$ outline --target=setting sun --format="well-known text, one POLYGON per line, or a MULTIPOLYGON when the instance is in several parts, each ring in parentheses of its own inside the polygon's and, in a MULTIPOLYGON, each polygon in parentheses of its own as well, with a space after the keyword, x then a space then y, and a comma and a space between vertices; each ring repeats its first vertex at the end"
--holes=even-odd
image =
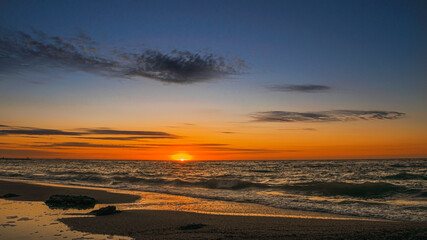
POLYGON ((181 152, 176 154, 175 154, 171 156, 172 159, 176 161, 180 161, 182 162, 190 160, 193 158, 192 156, 186 153, 181 152))

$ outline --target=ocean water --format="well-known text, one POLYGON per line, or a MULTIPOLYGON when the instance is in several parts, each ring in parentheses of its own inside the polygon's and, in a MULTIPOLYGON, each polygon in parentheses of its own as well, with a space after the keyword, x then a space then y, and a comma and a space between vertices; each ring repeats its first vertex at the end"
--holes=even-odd
POLYGON ((302 210, 395 220, 427 221, 427 159, 387 160, 351 160, 317 161, 212 161, 200 162, 142 161, 75 160, 45 160, 41 159, 27 160, 13 160, 1 159, 0 164, 0 178, 34 180, 42 182, 111 188, 127 190, 134 190, 174 194, 201 198, 240 202, 256 203, 277 208, 302 210))

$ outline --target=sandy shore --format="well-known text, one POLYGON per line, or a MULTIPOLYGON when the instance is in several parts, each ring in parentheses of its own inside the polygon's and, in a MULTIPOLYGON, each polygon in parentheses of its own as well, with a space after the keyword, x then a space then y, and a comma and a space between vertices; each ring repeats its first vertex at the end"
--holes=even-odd
MULTIPOLYGON (((105 234, 100 236, 114 235, 127 236, 137 239, 424 239, 427 234, 427 223, 354 220, 321 219, 309 218, 296 218, 249 216, 235 216, 195 213, 179 211, 151 210, 126 210, 115 215, 96 217, 89 217, 58 215, 59 221, 69 226, 69 231, 76 231, 94 234, 105 234)), ((47 185, 31 184, 22 182, 0 181, 0 195, 8 193, 15 193, 22 196, 12 199, 27 201, 45 201, 50 195, 57 194, 86 195, 96 198, 100 203, 116 204, 136 201, 140 196, 129 194, 115 193, 87 188, 67 187, 61 187, 53 185, 47 185)))
POLYGON ((318 219, 305 219, 276 217, 232 216, 191 213, 186 212, 164 211, 136 210, 127 211, 111 216, 91 218, 68 218, 60 220, 75 230, 96 233, 109 234, 115 234, 132 237, 138 239, 425 239, 427 232, 427 225, 422 223, 385 222, 379 221, 330 220, 318 219), (201 224, 206 225, 198 229, 180 230, 190 224, 201 224))

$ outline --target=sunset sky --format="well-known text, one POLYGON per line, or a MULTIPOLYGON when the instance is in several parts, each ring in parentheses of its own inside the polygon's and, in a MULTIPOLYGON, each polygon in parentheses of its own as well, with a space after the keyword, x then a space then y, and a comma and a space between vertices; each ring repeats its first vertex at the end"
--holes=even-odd
POLYGON ((427 157, 427 5, 424 1, 136 1, 23 1, 0 1, 0 157, 169 160, 183 157, 195 160, 262 159, 334 159, 427 157))

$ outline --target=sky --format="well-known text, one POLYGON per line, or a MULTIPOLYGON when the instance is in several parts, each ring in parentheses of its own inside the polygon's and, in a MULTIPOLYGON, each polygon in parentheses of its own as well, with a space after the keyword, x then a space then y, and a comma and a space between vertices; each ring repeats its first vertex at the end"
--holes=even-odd
POLYGON ((10 1, 0 0, 0 157, 162 160, 264 160, 406 158, 427 157, 427 4, 421 1, 152 1, 10 1))

